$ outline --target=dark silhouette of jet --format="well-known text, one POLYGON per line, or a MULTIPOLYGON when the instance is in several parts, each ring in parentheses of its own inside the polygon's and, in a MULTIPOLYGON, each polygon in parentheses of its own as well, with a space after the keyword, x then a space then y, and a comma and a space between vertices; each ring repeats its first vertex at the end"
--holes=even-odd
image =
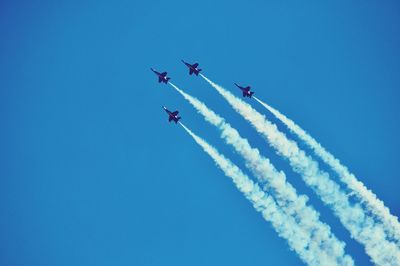
POLYGON ((244 87, 239 86, 238 84, 234 83, 238 88, 242 90, 243 96, 243 97, 247 97, 251 98, 254 93, 255 92, 250 91, 251 86, 250 88, 250 86, 244 87))
POLYGON ((176 111, 172 112, 168 110, 164 105, 163 107, 165 111, 166 111, 169 116, 168 120, 169 122, 174 121, 176 123, 182 118, 178 116, 179 111, 176 111))
POLYGON ((189 75, 192 75, 194 73, 197 77, 198 75, 201 70, 201 69, 198 68, 198 65, 200 64, 196 63, 192 65, 188 63, 183 60, 181 60, 189 69, 189 75))
POLYGON ((161 73, 157 71, 152 68, 150 68, 158 77, 158 81, 159 83, 163 82, 163 83, 167 84, 170 79, 171 78, 167 77, 167 72, 165 72, 161 73))

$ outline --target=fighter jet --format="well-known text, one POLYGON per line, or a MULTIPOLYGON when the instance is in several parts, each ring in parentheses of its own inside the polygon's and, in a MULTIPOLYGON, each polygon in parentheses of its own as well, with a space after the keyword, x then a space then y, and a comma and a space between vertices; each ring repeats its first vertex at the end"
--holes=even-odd
POLYGON ((182 118, 178 116, 179 111, 176 111, 172 112, 168 110, 164 105, 163 107, 165 111, 166 111, 169 116, 168 122, 169 120, 169 122, 174 121, 176 123, 182 118))
POLYGON ((192 65, 188 63, 183 60, 181 60, 189 69, 189 75, 192 75, 194 73, 197 77, 198 75, 201 70, 201 69, 198 68, 198 65, 200 64, 196 63, 192 65))
POLYGON ((238 88, 242 90, 243 96, 243 97, 247 97, 251 98, 254 93, 255 92, 250 91, 251 86, 250 88, 250 86, 244 87, 239 86, 238 84, 234 83, 238 88))
POLYGON ((171 78, 167 77, 167 72, 165 72, 161 73, 157 71, 152 68, 150 68, 158 77, 158 81, 159 83, 163 82, 163 83, 167 84, 170 79, 171 78))

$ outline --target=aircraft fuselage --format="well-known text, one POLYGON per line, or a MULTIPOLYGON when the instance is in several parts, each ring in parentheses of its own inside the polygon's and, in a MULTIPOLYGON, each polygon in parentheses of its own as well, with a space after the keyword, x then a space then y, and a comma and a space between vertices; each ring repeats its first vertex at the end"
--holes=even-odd
POLYGON ((150 68, 158 77, 159 78, 159 82, 163 82, 163 83, 167 84, 170 78, 168 77, 167 76, 167 72, 161 73, 157 71, 152 68, 150 68))
POLYGON ((247 97, 251 98, 254 93, 255 92, 250 91, 250 86, 244 87, 241 86, 235 83, 236 86, 242 91, 243 97, 247 97))
POLYGON ((176 123, 179 121, 180 117, 177 116, 179 115, 174 115, 173 112, 169 111, 166 107, 163 106, 164 110, 165 110, 169 117, 170 118, 176 123))
POLYGON ((189 69, 190 70, 189 73, 191 76, 193 73, 197 76, 201 70, 201 69, 198 68, 198 64, 197 63, 193 64, 194 65, 188 63, 183 60, 181 60, 189 69))

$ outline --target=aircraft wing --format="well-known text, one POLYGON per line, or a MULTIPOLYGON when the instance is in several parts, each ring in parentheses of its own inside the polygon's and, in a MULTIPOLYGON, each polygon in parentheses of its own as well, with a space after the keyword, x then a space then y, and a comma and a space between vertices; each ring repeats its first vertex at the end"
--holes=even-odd
POLYGON ((251 87, 249 86, 247 86, 247 87, 243 89, 247 92, 249 91, 251 87))
POLYGON ((171 113, 173 114, 171 115, 175 116, 178 115, 179 111, 175 111, 171 113))
POLYGON ((158 81, 160 84, 163 80, 163 78, 159 77, 158 81))
POLYGON ((165 77, 167 74, 167 72, 163 72, 164 73, 160 73, 162 74, 160 75, 165 77))
POLYGON ((193 73, 193 71, 191 67, 189 70, 189 75, 192 75, 193 73))
POLYGON ((170 123, 173 119, 172 115, 171 117, 170 115, 168 120, 170 123))
POLYGON ((197 68, 199 64, 197 63, 196 63, 192 65, 194 66, 192 67, 197 68))

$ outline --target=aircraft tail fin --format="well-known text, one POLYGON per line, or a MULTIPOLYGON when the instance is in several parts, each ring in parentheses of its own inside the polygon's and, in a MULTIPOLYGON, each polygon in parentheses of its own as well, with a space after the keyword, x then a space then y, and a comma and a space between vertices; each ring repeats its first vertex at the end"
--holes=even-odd
POLYGON ((181 118, 182 117, 176 117, 178 118, 174 119, 174 122, 177 124, 181 118))

